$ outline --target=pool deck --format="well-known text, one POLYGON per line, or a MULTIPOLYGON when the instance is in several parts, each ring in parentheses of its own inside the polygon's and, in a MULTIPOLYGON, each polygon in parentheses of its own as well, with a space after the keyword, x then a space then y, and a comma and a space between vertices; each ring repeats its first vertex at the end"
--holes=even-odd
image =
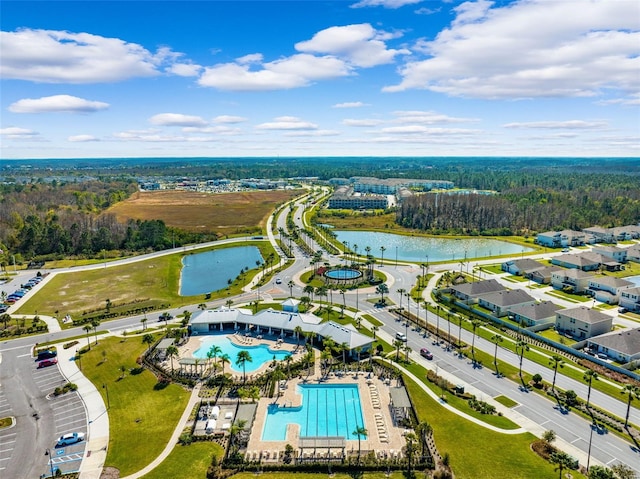
MULTIPOLYGON (((301 404, 302 396, 296 392, 298 384, 358 384, 365 429, 368 433, 367 438, 360 436, 361 454, 365 455, 371 450, 379 457, 397 457, 405 443, 403 435, 405 429, 394 425, 391 415, 389 388, 391 384, 367 373, 359 373, 349 372, 345 374, 332 374, 326 379, 316 376, 292 379, 287 382, 279 398, 263 398, 259 400, 256 416, 251 429, 246 453, 248 460, 276 461, 282 458, 286 445, 290 444, 298 452, 299 432, 298 424, 288 424, 287 429, 287 439, 283 441, 262 441, 262 435, 269 405, 276 403, 280 406, 295 407, 301 404)), ((329 457, 336 459, 340 457, 342 451, 338 449, 327 450, 318 448, 315 452, 316 458, 325 459, 329 457)), ((354 436, 346 441, 345 453, 351 455, 358 453, 358 438, 354 436)), ((304 456, 311 457, 312 451, 306 451, 304 456)))

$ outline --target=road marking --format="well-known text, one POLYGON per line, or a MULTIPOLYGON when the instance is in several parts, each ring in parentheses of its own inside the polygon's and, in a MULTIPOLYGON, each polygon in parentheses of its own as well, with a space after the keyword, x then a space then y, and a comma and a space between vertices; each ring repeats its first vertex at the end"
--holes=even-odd
POLYGON ((18 358, 26 357, 28 356, 32 356, 31 353, 28 353, 24 354, 16 356, 18 358))

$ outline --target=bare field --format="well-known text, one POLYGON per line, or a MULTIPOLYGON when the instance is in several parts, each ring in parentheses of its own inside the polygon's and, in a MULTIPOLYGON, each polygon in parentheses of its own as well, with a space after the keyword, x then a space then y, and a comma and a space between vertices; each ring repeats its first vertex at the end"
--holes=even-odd
POLYGON ((137 192, 128 199, 109 208, 106 213, 114 213, 119 221, 125 221, 129 219, 152 220, 150 219, 163 220, 167 226, 198 232, 218 232, 225 234, 244 229, 261 228, 265 225, 268 217, 277 206, 301 194, 300 190, 257 191, 213 194, 184 191, 167 190, 150 192, 137 192))

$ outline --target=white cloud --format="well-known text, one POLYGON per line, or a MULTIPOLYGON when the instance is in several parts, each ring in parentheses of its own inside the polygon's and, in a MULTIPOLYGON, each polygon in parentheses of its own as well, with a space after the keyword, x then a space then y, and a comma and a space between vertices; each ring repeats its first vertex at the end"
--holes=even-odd
POLYGON ((250 63, 230 63, 207 67, 198 81, 200 85, 224 90, 239 91, 262 91, 297 88, 310 85, 315 80, 329 79, 350 75, 350 69, 342 60, 329 56, 320 57, 304 54, 298 54, 290 57, 254 66, 250 63))
POLYGON ((396 9, 406 5, 410 5, 422 2, 424 0, 361 0, 356 3, 351 5, 350 8, 378 7, 379 6, 390 9, 396 9))
POLYGON ((88 100, 73 96, 67 95, 53 95, 55 96, 43 97, 36 99, 22 99, 15 102, 8 107, 9 111, 16 113, 45 113, 56 112, 79 113, 88 113, 103 110, 109 107, 109 103, 88 100))
POLYGON ((413 12, 419 15, 429 15, 441 12, 441 8, 434 9, 425 7, 421 7, 413 12))
POLYGON ((167 68, 167 71, 175 75, 185 77, 195 77, 199 75, 203 68, 202 66, 196 64, 190 63, 174 63, 167 68))
POLYGON ((118 140, 127 141, 133 141, 157 143, 158 142, 181 142, 185 140, 184 136, 164 135, 153 129, 149 130, 131 130, 114 133, 113 138, 118 140))
POLYGON ((385 87, 384 91, 394 92, 417 88, 430 90, 456 96, 483 98, 581 97, 596 95, 606 89, 620 89, 627 95, 640 91, 640 78, 637 73, 640 66, 640 35, 638 22, 640 7, 636 0, 596 0, 585 2, 533 0, 520 0, 503 7, 495 7, 485 0, 475 2, 466 2, 454 8, 456 16, 450 27, 440 32, 435 40, 417 42, 415 50, 429 55, 427 60, 408 62, 400 71, 403 80, 397 85, 385 87))
POLYGON ((317 124, 301 120, 300 118, 288 116, 274 118, 274 122, 267 122, 256 126, 257 129, 262 130, 314 130, 318 128, 317 124))
POLYGON ((608 126, 607 122, 602 121, 567 120, 569 121, 548 121, 526 122, 517 122, 505 124, 502 126, 505 128, 534 129, 568 129, 575 130, 584 129, 589 130, 607 128, 608 126))
POLYGON ((300 42, 294 46, 299 51, 334 55, 345 59, 351 64, 361 67, 370 67, 393 62, 396 55, 401 54, 410 54, 409 50, 404 49, 400 50, 388 49, 383 40, 390 38, 390 34, 375 29, 369 24, 354 24, 352 25, 330 27, 315 34, 311 40, 300 42))
POLYGON ((379 125, 385 122, 383 120, 373 119, 344 119, 341 123, 347 126, 362 127, 371 127, 379 125))
POLYGON ((248 120, 247 118, 239 116, 225 115, 219 115, 213 119, 213 123, 231 124, 244 122, 248 120))
POLYGON ((9 127, 0 129, 0 135, 8 139, 28 139, 36 137, 39 133, 33 130, 17 127, 9 127))
POLYGON ((85 134, 81 135, 68 136, 68 140, 70 142, 93 142, 100 141, 99 139, 94 136, 85 134))
POLYGON ((149 122, 155 125, 166 126, 206 126, 207 122, 202 118, 198 116, 194 116, 174 113, 164 113, 160 114, 156 114, 149 119, 149 122))
POLYGON ((302 130, 300 131, 294 131, 285 133, 283 136, 290 137, 317 137, 340 136, 341 132, 333 130, 302 130))
POLYGON ((439 135, 471 135, 480 133, 480 130, 444 128, 432 128, 419 125, 409 125, 405 126, 382 128, 381 132, 388 134, 410 134, 439 135))
POLYGON ((188 133, 211 133, 219 135, 231 135, 238 134, 242 132, 242 130, 238 128, 233 128, 226 126, 210 126, 206 127, 186 127, 182 129, 183 132, 188 133))
POLYGON ((159 75, 158 66, 172 63, 181 55, 163 47, 154 54, 140 45, 115 38, 109 38, 87 33, 73 33, 64 31, 21 29, 14 32, 0 32, 0 41, 3 46, 0 52, 0 75, 4 79, 17 79, 48 83, 89 83, 114 82, 139 77, 147 77, 159 75))
POLYGON ((358 101, 356 102, 347 102, 335 104, 331 107, 334 108, 357 108, 366 106, 370 106, 371 105, 358 101))
POLYGON ((417 123, 424 124, 447 123, 478 122, 478 119, 470 118, 464 118, 452 117, 431 111, 396 111, 392 113, 396 116, 395 123, 417 123))

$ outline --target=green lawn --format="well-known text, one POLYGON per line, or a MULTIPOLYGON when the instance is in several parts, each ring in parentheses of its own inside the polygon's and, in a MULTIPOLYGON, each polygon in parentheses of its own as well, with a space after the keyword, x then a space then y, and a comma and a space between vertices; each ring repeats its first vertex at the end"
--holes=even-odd
POLYGON ((212 442, 195 442, 188 446, 177 445, 170 454, 159 466, 149 473, 143 476, 143 479, 202 479, 206 477, 206 472, 214 455, 220 458, 223 454, 223 450, 221 446, 212 442))
POLYGON ((181 387, 173 384, 163 388, 157 388, 158 383, 155 376, 146 369, 137 369, 136 359, 142 354, 146 347, 142 342, 140 337, 130 337, 125 340, 114 337, 109 337, 101 340, 82 356, 81 363, 83 373, 91 380, 101 393, 106 405, 108 392, 110 407, 109 411, 110 433, 109 447, 105 465, 119 468, 121 477, 131 474, 141 469, 161 453, 168 442, 188 401, 189 393, 181 387), (126 371, 123 379, 120 366, 125 366, 126 371))
POLYGON ((496 397, 493 399, 505 406, 510 408, 515 406, 519 403, 503 395, 501 395, 496 397))

